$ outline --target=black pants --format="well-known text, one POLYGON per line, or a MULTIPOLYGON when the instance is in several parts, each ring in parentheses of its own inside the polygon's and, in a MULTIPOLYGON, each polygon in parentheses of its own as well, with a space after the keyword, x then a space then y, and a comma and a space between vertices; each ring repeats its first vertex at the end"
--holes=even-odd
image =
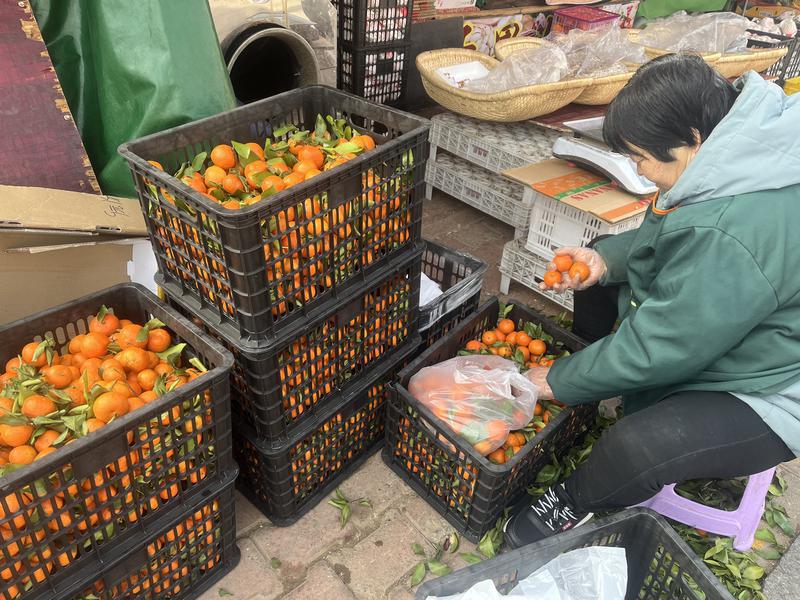
MULTIPOLYGON (((675 393, 652 406, 621 419, 601 436, 587 461, 565 483, 566 489, 577 508, 589 511, 602 511, 634 505, 655 495, 664 485, 693 479, 712 478, 726 479, 758 473, 796 457, 786 445, 747 404, 727 392, 688 392, 675 393)), ((588 341, 594 341, 610 333, 617 318, 617 288, 597 286, 574 294, 574 332, 588 341)))

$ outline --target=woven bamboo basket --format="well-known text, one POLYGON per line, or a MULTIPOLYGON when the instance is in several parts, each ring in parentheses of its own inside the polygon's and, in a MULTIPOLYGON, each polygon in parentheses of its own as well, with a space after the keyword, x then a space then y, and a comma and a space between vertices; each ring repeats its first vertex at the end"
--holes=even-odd
POLYGON ((726 78, 731 78, 738 77, 750 70, 761 72, 765 71, 786 55, 788 48, 782 47, 783 48, 765 49, 752 49, 745 53, 729 54, 722 54, 720 58, 713 67, 726 78))
MULTIPOLYGON (((573 102, 584 105, 607 105, 613 100, 632 77, 637 67, 636 65, 628 65, 630 71, 626 73, 589 79, 590 83, 586 88, 573 102)), ((495 47, 495 56, 502 61, 517 52, 538 48, 547 41, 537 38, 518 37, 499 41, 495 47)))
POLYGON ((424 52, 417 56, 416 64, 421 76, 424 88, 430 97, 444 107, 454 112, 479 119, 501 122, 513 122, 522 121, 553 112, 574 101, 591 82, 587 79, 577 79, 523 87, 496 93, 485 94, 470 92, 451 86, 435 72, 438 68, 475 61, 481 62, 490 70, 500 64, 496 59, 471 50, 463 49, 444 49, 424 52))
POLYGON ((495 47, 495 57, 501 61, 507 59, 510 55, 520 51, 529 50, 539 48, 543 44, 544 40, 540 38, 524 37, 515 37, 502 40, 496 42, 495 47))

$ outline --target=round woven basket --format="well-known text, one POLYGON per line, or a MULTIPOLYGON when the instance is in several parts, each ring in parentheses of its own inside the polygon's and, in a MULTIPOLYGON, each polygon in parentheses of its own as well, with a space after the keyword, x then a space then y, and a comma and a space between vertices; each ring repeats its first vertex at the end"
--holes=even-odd
POLYGON ((476 61, 480 62, 489 69, 495 68, 500 63, 493 58, 471 50, 463 49, 444 49, 424 52, 417 56, 416 64, 421 76, 424 88, 430 97, 444 107, 454 112, 480 119, 501 122, 513 122, 526 120, 552 112, 574 101, 591 82, 586 79, 577 79, 545 84, 533 85, 495 93, 475 93, 456 88, 450 85, 436 73, 436 68, 476 61))
MULTIPOLYGON (((644 46, 645 52, 649 60, 662 56, 677 53, 673 51, 655 48, 647 46, 644 46)), ((715 66, 722 56, 720 53, 694 52, 689 52, 700 56, 708 65, 715 66)))
POLYGON ((541 47, 543 42, 542 38, 520 37, 516 37, 497 41, 495 47, 495 57, 501 61, 507 59, 510 55, 520 51, 534 49, 541 47))
MULTIPOLYGON (((610 76, 588 79, 589 84, 573 102, 584 105, 605 105, 610 103, 619 93, 632 77, 636 69, 636 65, 629 65, 630 72, 610 76)), ((506 59, 514 53, 541 47, 544 41, 543 39, 522 37, 498 41, 495 47, 495 55, 501 61, 506 59)))
POLYGON ((722 54, 719 60, 714 64, 714 68, 726 78, 731 78, 738 77, 750 70, 761 72, 765 71, 786 55, 788 48, 784 47, 783 48, 767 49, 752 49, 745 53, 727 54, 722 54))

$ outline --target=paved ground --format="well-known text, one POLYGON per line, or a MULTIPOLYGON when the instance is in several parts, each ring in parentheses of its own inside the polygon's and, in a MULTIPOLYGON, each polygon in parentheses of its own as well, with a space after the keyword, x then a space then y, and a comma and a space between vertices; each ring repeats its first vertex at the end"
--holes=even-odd
MULTIPOLYGON (((237 502, 237 530, 242 559, 238 567, 203 596, 202 600, 230 597, 235 600, 318 599, 400 600, 414 598, 408 586, 409 576, 419 558, 411 551, 411 544, 418 543, 430 550, 432 543, 440 543, 451 530, 444 520, 384 465, 377 453, 357 472, 341 484, 341 491, 350 499, 365 497, 372 501, 373 509, 357 507, 348 525, 340 529, 337 509, 323 502, 292 527, 276 528, 240 495, 237 502)), ((505 242, 513 237, 512 229, 449 197, 437 195, 425 205, 424 236, 469 252, 489 263, 484 288, 485 295, 499 294, 500 275, 497 269, 505 242)), ((796 600, 800 595, 797 576, 800 547, 786 556, 769 589, 769 600, 796 600)), ((795 525, 800 514, 800 467, 793 463, 782 470, 790 490, 783 500, 795 525)), ((560 312, 560 308, 548 303, 522 286, 512 283, 510 297, 550 312, 560 312)), ((466 565, 460 557, 448 556, 445 560, 455 569, 466 565)), ((463 539, 461 550, 470 551, 474 547, 463 539)))

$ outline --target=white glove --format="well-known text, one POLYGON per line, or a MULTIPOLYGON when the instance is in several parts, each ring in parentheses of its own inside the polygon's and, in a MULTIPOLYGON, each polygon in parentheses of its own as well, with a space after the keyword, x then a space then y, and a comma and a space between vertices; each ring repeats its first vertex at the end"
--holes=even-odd
MULTIPOLYGON (((557 255, 570 255, 574 262, 584 262, 589 268, 590 274, 586 280, 582 281, 577 277, 571 277, 567 274, 563 274, 563 282, 554 285, 550 288, 543 282, 539 284, 540 289, 545 290, 551 289, 555 291, 559 293, 564 293, 567 289, 571 289, 579 291, 586 289, 596 284, 606 273, 607 267, 603 258, 598 252, 592 249, 584 247, 566 247, 558 249, 555 253, 557 255)), ((552 261, 548 266, 548 270, 554 270, 557 268, 552 261)))
POLYGON ((554 398, 552 390, 547 382, 547 376, 551 367, 537 367, 539 366, 531 368, 523 374, 528 379, 537 386, 538 390, 537 400, 553 400, 554 398))

